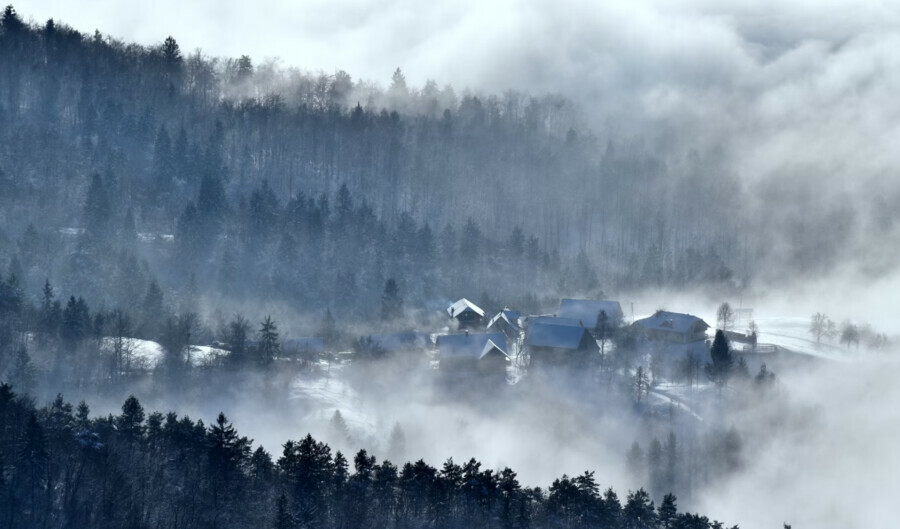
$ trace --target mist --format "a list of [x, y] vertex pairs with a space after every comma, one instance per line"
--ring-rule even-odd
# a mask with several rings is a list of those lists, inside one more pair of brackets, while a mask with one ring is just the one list
[[[170, 411], [212, 425], [219, 411], [276, 459], [287, 442], [310, 434], [352, 459], [359, 450], [396, 464], [478, 460], [488, 470], [514, 469], [523, 487], [541, 487], [592, 470], [602, 490], [612, 486], [622, 498], [644, 487], [658, 506], [673, 491], [681, 508], [747, 527], [862, 527], [888, 524], [900, 480], [900, 456], [896, 455], [900, 327], [900, 176], [900, 6], [887, 2], [614, 1], [592, 6], [577, 1], [325, 2], [82, 3], [37, 0], [17, 7], [27, 26], [0, 35], [0, 381], [25, 381], [22, 409], [44, 406], [57, 394], [90, 404], [92, 420], [80, 419], [84, 431], [115, 438], [124, 399], [133, 394], [148, 411]], [[624, 311], [604, 353], [579, 366], [540, 371], [529, 363], [532, 352], [511, 358], [504, 378], [456, 377], [439, 359], [436, 336], [463, 332], [445, 308], [464, 295], [491, 316], [506, 308], [530, 315], [556, 315], [562, 299], [614, 299]], [[671, 354], [631, 324], [660, 310], [699, 317], [710, 327], [700, 358]], [[158, 347], [161, 363], [141, 370], [116, 364], [102, 344], [115, 335]], [[734, 361], [746, 361], [744, 379], [720, 384], [711, 372], [716, 331], [728, 334]], [[429, 334], [427, 345], [399, 355], [371, 349], [366, 336], [408, 331]], [[655, 442], [676, 476], [661, 481], [648, 461]], [[322, 338], [322, 351], [285, 352], [278, 346], [303, 337]], [[277, 502], [274, 486], [251, 512], [268, 524]], [[736, 323], [717, 318], [724, 302], [753, 316]], [[214, 348], [221, 357], [193, 366], [190, 357], [195, 346]], [[823, 340], [810, 329], [817, 314], [833, 326]], [[266, 320], [277, 325], [269, 350], [261, 352]], [[301, 516], [302, 495], [291, 490], [292, 515]], [[696, 363], [696, 376], [682, 373], [686, 359]], [[116, 330], [111, 321], [123, 313], [129, 325]], [[598, 334], [600, 321], [579, 324]]]

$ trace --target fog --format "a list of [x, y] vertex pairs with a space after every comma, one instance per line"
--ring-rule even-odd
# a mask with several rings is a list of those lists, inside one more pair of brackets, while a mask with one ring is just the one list
[[[673, 422], [648, 425], [627, 399], [567, 383], [528, 380], [513, 386], [442, 389], [438, 372], [425, 365], [335, 366], [317, 375], [223, 378], [171, 395], [151, 383], [129, 388], [150, 409], [173, 409], [208, 422], [222, 409], [240, 430], [277, 455], [281, 442], [311, 433], [348, 453], [366, 447], [381, 458], [390, 455], [389, 437], [395, 423], [402, 427], [407, 443], [399, 456], [436, 465], [452, 456], [458, 463], [473, 456], [492, 468], [512, 467], [526, 484], [545, 486], [558, 476], [596, 469], [598, 483], [623, 491], [645, 485], [626, 472], [625, 455], [634, 440], [646, 447], [652, 438], [735, 428], [743, 440], [742, 471], [705, 484], [681, 501], [683, 506], [747, 528], [781, 526], [829, 528], [884, 526], [894, 520], [900, 480], [900, 418], [892, 411], [900, 400], [900, 365], [896, 358], [900, 319], [895, 300], [900, 293], [900, 149], [900, 5], [890, 2], [701, 0], [587, 3], [574, 1], [416, 2], [308, 1], [299, 6], [275, 2], [69, 2], [37, 0], [17, 6], [20, 14], [37, 22], [52, 17], [86, 33], [96, 28], [116, 38], [152, 45], [173, 34], [185, 52], [198, 48], [215, 57], [253, 56], [255, 63], [329, 73], [341, 69], [384, 86], [397, 66], [419, 88], [429, 81], [494, 94], [516, 89], [535, 95], [560, 94], [576, 102], [579, 130], [620, 146], [638, 144], [668, 170], [690, 173], [692, 155], [715, 161], [695, 182], [699, 187], [734, 177], [727, 218], [736, 228], [744, 252], [747, 277], [705, 288], [618, 289], [608, 294], [619, 299], [628, 320], [662, 309], [698, 314], [713, 326], [719, 302], [753, 308], [763, 333], [767, 322], [825, 312], [836, 322], [868, 323], [894, 340], [887, 350], [854, 349], [778, 373], [777, 391], [756, 400], [701, 406], [702, 421], [683, 413]], [[203, 296], [200, 313], [211, 326], [234, 313], [274, 315], [285, 337], [315, 334], [319, 315], [275, 299], [240, 299], [209, 292]], [[91, 388], [79, 388], [65, 397], [89, 400], [95, 414], [116, 413], [121, 395], [96, 395]], [[407, 307], [408, 321], [393, 321], [395, 329], [445, 325], [426, 307]], [[330, 422], [335, 409], [345, 416], [351, 435], [336, 434]], [[363, 336], [381, 329], [347, 321], [344, 332]], [[325, 399], [311, 397], [305, 384], [328, 380]], [[371, 298], [377, 307], [383, 279], [379, 270]]]
[[787, 405], [779, 402], [776, 406], [761, 404], [736, 417], [751, 449], [750, 464], [740, 475], [702, 495], [700, 505], [714, 517], [740, 520], [742, 527], [778, 527], [784, 521], [796, 526], [830, 528], [880, 526], [889, 522], [896, 510], [894, 499], [900, 483], [900, 458], [894, 448], [900, 431], [900, 421], [893, 409], [900, 395], [896, 382], [900, 367], [895, 358], [868, 359], [846, 364], [828, 365], [809, 373], [791, 373], [785, 377]]

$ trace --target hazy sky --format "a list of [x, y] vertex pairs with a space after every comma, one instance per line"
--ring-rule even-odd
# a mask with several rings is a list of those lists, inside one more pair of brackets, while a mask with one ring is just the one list
[[454, 0], [434, 2], [411, 0], [309, 0], [296, 2], [213, 0], [135, 2], [110, 0], [37, 0], [14, 3], [21, 15], [41, 22], [51, 17], [88, 32], [96, 28], [113, 36], [147, 44], [158, 43], [171, 33], [188, 51], [199, 47], [211, 55], [232, 56], [249, 53], [256, 61], [277, 56], [287, 65], [326, 71], [342, 68], [355, 75], [385, 82], [394, 68], [400, 65], [415, 82], [431, 77], [443, 83], [507, 86], [520, 83], [556, 88], [580, 78], [591, 79], [601, 74], [611, 81], [642, 84], [664, 81], [705, 84], [727, 81], [762, 60], [770, 60], [801, 43], [819, 41], [836, 47], [862, 34], [896, 32], [900, 15], [898, 3], [859, 0], [737, 1], [696, 0], [579, 2], [568, 0], [492, 1]]

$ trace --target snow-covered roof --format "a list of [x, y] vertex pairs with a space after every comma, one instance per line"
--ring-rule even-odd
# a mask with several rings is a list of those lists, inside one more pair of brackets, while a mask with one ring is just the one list
[[473, 312], [483, 317], [486, 313], [479, 307], [465, 298], [462, 298], [449, 306], [447, 309], [448, 314], [452, 317], [457, 317], [461, 314], [468, 311]]
[[704, 330], [710, 327], [703, 320], [693, 315], [663, 311], [657, 311], [654, 315], [636, 321], [635, 324], [639, 325], [646, 330], [657, 330], [674, 332], [682, 334], [689, 332], [698, 321]]
[[582, 321], [586, 327], [592, 328], [596, 325], [598, 317], [601, 311], [605, 311], [610, 320], [620, 319], [623, 315], [621, 307], [618, 301], [600, 300], [568, 299], [562, 299], [558, 315], [561, 317], [577, 319]]
[[374, 335], [367, 336], [375, 345], [387, 352], [393, 352], [414, 349], [424, 349], [430, 347], [432, 343], [429, 333], [411, 331], [398, 333]]
[[481, 359], [495, 348], [506, 356], [506, 339], [502, 333], [473, 333], [469, 334], [451, 334], [438, 336], [437, 341], [438, 350], [441, 358], [470, 358]]
[[536, 321], [532, 321], [527, 328], [526, 337], [526, 346], [539, 347], [546, 347], [577, 350], [581, 343], [587, 330], [582, 326], [570, 323], [574, 320], [563, 318], [552, 318], [542, 317]]
[[520, 320], [520, 312], [506, 309], [501, 311], [491, 319], [486, 327], [491, 328], [500, 321], [506, 321], [512, 328], [516, 330], [520, 329], [519, 318]]
[[324, 339], [317, 337], [302, 337], [300, 338], [293, 338], [285, 339], [282, 346], [282, 350], [293, 352], [299, 352], [320, 353], [324, 351]]

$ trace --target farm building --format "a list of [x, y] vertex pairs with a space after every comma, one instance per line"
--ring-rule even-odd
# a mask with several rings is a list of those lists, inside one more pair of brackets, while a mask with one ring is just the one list
[[578, 320], [567, 318], [558, 318], [542, 316], [530, 319], [526, 332], [525, 346], [531, 358], [532, 365], [569, 365], [582, 362], [590, 355], [598, 351], [597, 342]]
[[705, 341], [706, 337], [706, 331], [710, 326], [694, 315], [661, 311], [657, 311], [654, 315], [636, 321], [634, 325], [640, 328], [647, 340], [667, 343], [686, 344]]
[[521, 314], [517, 311], [505, 309], [496, 314], [489, 322], [487, 326], [487, 331], [498, 332], [502, 332], [506, 337], [508, 341], [513, 341], [517, 340], [522, 329], [520, 320]]
[[502, 333], [463, 333], [437, 336], [437, 350], [441, 369], [457, 371], [463, 370], [474, 371], [485, 374], [505, 375], [507, 366], [510, 360], [506, 351], [506, 339]]
[[447, 310], [449, 317], [456, 320], [458, 329], [473, 329], [481, 326], [485, 316], [485, 312], [479, 307], [465, 298], [462, 298], [449, 306]]

